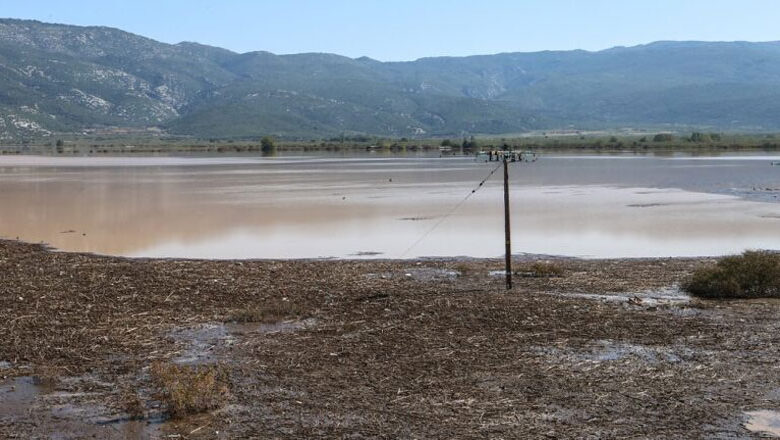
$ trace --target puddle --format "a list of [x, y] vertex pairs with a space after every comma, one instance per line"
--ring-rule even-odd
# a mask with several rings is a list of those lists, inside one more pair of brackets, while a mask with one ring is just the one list
[[191, 364], [208, 363], [216, 361], [213, 351], [217, 348], [227, 347], [233, 344], [236, 339], [229, 333], [225, 324], [204, 324], [193, 328], [187, 328], [175, 331], [170, 335], [175, 341], [185, 343], [187, 347], [172, 361], [181, 364]]
[[88, 404], [80, 405], [68, 403], [52, 406], [51, 413], [57, 420], [69, 421], [73, 424], [77, 424], [91, 426], [93, 430], [111, 431], [124, 434], [123, 438], [138, 439], [157, 438], [166, 419], [162, 414], [155, 415], [142, 419], [133, 418], [127, 415], [115, 413], [105, 406], [98, 404]]
[[400, 272], [367, 273], [363, 275], [368, 279], [386, 279], [403, 278], [426, 282], [444, 280], [452, 280], [457, 278], [462, 275], [459, 271], [446, 269], [420, 267], [416, 268], [408, 268]]
[[780, 412], [768, 410], [761, 410], [757, 411], [744, 412], [750, 418], [744, 425], [749, 431], [769, 434], [775, 437], [780, 437]]
[[[80, 404], [76, 399], [98, 396], [102, 393], [55, 392], [55, 388], [47, 383], [41, 383], [32, 376], [23, 376], [14, 378], [0, 385], [0, 421], [13, 424], [22, 422], [31, 429], [42, 429], [46, 438], [64, 439], [74, 439], [87, 438], [144, 440], [160, 438], [163, 419], [157, 418], [138, 420], [116, 413], [101, 404]], [[37, 438], [38, 431], [33, 431], [28, 433]]]
[[630, 358], [634, 358], [651, 364], [666, 363], [675, 363], [682, 362], [694, 354], [693, 350], [687, 348], [653, 347], [635, 344], [625, 343], [608, 340], [600, 340], [591, 349], [575, 350], [553, 347], [537, 347], [538, 352], [560, 359], [564, 359], [576, 362], [581, 361], [604, 362], [615, 361]]
[[37, 382], [31, 375], [14, 378], [0, 386], [0, 420], [25, 416], [30, 413], [39, 394], [52, 390], [37, 384]]
[[600, 341], [602, 347], [595, 349], [589, 354], [582, 354], [583, 359], [598, 361], [611, 361], [623, 359], [629, 357], [635, 357], [651, 363], [656, 363], [663, 362], [674, 363], [681, 362], [682, 358], [669, 349], [644, 346], [640, 345], [623, 343], [615, 343], [611, 341]]
[[118, 438], [144, 440], [154, 440], [162, 438], [161, 427], [163, 422], [135, 420], [117, 423], [116, 426], [110, 427], [116, 433]]
[[780, 388], [773, 388], [766, 393], [766, 397], [764, 398], [775, 401], [780, 401]]
[[460, 272], [446, 269], [428, 268], [424, 267], [420, 268], [404, 269], [404, 277], [413, 279], [419, 281], [431, 281], [445, 279], [454, 279], [460, 276]]
[[669, 287], [671, 288], [658, 289], [632, 293], [611, 293], [601, 294], [579, 293], [555, 293], [558, 295], [570, 298], [579, 298], [595, 300], [606, 302], [628, 303], [632, 305], [643, 306], [676, 305], [687, 304], [691, 302], [691, 297], [684, 293], [677, 287]]
[[211, 363], [217, 361], [219, 351], [236, 343], [238, 336], [281, 333], [292, 332], [316, 326], [316, 319], [311, 319], [284, 321], [273, 323], [219, 323], [203, 324], [195, 327], [176, 330], [169, 335], [176, 341], [186, 344], [185, 349], [180, 352], [179, 356], [173, 359], [175, 363], [188, 365], [195, 364]]

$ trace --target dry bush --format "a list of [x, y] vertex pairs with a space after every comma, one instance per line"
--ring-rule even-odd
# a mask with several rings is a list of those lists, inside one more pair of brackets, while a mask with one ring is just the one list
[[271, 302], [268, 302], [261, 306], [254, 306], [233, 311], [229, 316], [227, 322], [246, 323], [274, 323], [289, 319], [296, 319], [302, 317], [302, 311], [300, 307], [290, 302], [279, 299]]
[[158, 391], [156, 397], [164, 404], [172, 417], [180, 417], [204, 412], [218, 408], [224, 404], [227, 399], [229, 391], [227, 371], [223, 367], [216, 365], [185, 366], [166, 362], [157, 362], [151, 365], [150, 372], [152, 380]]
[[121, 402], [124, 409], [130, 417], [131, 419], [140, 420], [144, 418], [145, 414], [145, 407], [143, 402], [136, 392], [129, 389], [124, 389], [121, 394]]
[[723, 258], [716, 265], [699, 269], [692, 276], [683, 286], [684, 290], [695, 296], [707, 298], [743, 298], [780, 297], [780, 254], [764, 251], [747, 251], [742, 254]]

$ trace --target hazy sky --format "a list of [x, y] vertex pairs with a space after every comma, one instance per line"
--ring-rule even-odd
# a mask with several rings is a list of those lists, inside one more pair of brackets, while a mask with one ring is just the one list
[[276, 53], [329, 52], [355, 57], [366, 55], [381, 60], [410, 60], [425, 56], [486, 54], [499, 52], [574, 49], [597, 50], [619, 45], [634, 45], [658, 40], [759, 41], [780, 40], [780, 0], [768, 0], [462, 0], [114, 0], [0, 0], [0, 16], [82, 25], [103, 25], [115, 27], [166, 42], [193, 41], [223, 47], [240, 52], [264, 50]]

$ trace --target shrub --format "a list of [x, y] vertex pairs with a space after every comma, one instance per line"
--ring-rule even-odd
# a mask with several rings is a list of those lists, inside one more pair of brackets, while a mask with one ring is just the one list
[[663, 134], [657, 134], [653, 137], [653, 141], [656, 142], [669, 142], [673, 140], [673, 136], [670, 134], [665, 134], [661, 133]]
[[272, 137], [268, 136], [263, 136], [260, 141], [261, 145], [261, 149], [263, 153], [271, 153], [275, 151], [276, 150], [276, 146], [275, 141]]
[[175, 418], [204, 412], [218, 408], [224, 404], [228, 396], [227, 373], [225, 369], [217, 365], [207, 365], [193, 366], [179, 365], [167, 362], [157, 362], [151, 365], [150, 372], [152, 380], [158, 391], [156, 396], [166, 407], [170, 415]]
[[702, 268], [694, 272], [693, 276], [683, 285], [683, 289], [695, 296], [707, 298], [741, 298], [780, 297], [780, 254], [763, 251], [746, 251], [741, 255], [725, 257], [713, 266]]

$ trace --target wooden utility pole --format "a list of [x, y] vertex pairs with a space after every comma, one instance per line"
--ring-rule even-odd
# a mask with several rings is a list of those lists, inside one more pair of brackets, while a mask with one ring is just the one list
[[504, 200], [505, 234], [505, 270], [506, 286], [507, 290], [512, 289], [512, 278], [511, 255], [510, 221], [509, 196], [508, 171], [508, 158], [506, 152], [504, 152], [503, 157], [504, 185]]

